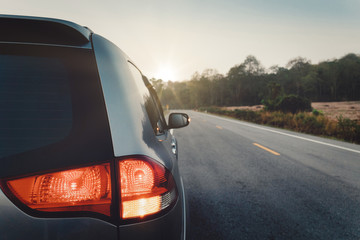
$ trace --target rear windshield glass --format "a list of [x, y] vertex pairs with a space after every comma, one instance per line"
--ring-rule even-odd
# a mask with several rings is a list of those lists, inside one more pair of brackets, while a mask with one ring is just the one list
[[38, 148], [58, 142], [66, 137], [69, 133], [72, 127], [72, 109], [70, 89], [68, 75], [66, 68], [59, 59], [47, 57], [0, 55], [0, 158]]

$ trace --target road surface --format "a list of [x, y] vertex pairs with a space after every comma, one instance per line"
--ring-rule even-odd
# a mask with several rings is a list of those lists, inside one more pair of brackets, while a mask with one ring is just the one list
[[360, 146], [356, 145], [268, 127], [192, 111], [187, 111], [191, 118], [190, 126], [175, 131], [179, 146], [179, 163], [190, 208], [190, 226], [189, 239], [360, 239]]

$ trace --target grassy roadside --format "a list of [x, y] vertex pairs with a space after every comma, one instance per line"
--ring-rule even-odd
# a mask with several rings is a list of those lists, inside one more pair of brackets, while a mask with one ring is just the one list
[[277, 127], [295, 131], [305, 133], [321, 136], [330, 137], [354, 143], [360, 144], [360, 125], [357, 121], [348, 119], [341, 116], [336, 119], [338, 120], [333, 120], [325, 116], [320, 111], [306, 112], [301, 112], [293, 114], [291, 113], [285, 113], [277, 111], [273, 112], [267, 111], [261, 111], [241, 110], [237, 109], [233, 110], [225, 110], [218, 107], [203, 107], [198, 110], [221, 115], [222, 115], [254, 123]]

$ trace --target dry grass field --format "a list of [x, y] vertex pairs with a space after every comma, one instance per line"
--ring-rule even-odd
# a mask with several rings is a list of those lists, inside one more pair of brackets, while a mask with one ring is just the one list
[[348, 118], [352, 120], [356, 120], [360, 121], [360, 101], [350, 101], [348, 102], [316, 102], [312, 103], [312, 107], [323, 112], [325, 116], [330, 117], [328, 118], [336, 120], [336, 116], [337, 117], [341, 115], [345, 118]]
[[[341, 115], [345, 118], [350, 118], [348, 119], [360, 121], [360, 101], [346, 101], [344, 102], [313, 102], [312, 105], [313, 108], [323, 112], [324, 115], [331, 119], [336, 120], [337, 120], [337, 117]], [[253, 105], [255, 106], [250, 106], [224, 107], [223, 109], [229, 110], [233, 110], [237, 109], [246, 110], [259, 111], [264, 107], [261, 105]]]

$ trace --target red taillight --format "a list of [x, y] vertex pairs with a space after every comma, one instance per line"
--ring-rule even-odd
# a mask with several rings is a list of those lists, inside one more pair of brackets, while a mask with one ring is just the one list
[[167, 171], [164, 166], [148, 158], [136, 158], [132, 159], [127, 159], [119, 162], [120, 189], [121, 189], [121, 216], [123, 219], [136, 218], [141, 218], [148, 215], [158, 213], [162, 210], [170, 206], [176, 199], [177, 195], [173, 178], [170, 172]]
[[94, 166], [74, 169], [32, 176], [8, 181], [7, 185], [10, 190], [22, 203], [35, 210], [48, 212], [71, 211], [89, 211], [101, 213], [110, 216], [111, 194], [110, 164], [103, 164]]
[[[61, 171], [57, 171], [20, 178], [11, 179], [0, 182], [2, 187], [10, 198], [14, 200], [20, 207], [24, 205], [34, 210], [42, 212], [93, 212], [102, 214], [110, 217], [115, 221], [120, 213], [120, 219], [127, 219], [142, 218], [146, 216], [159, 213], [173, 205], [177, 198], [177, 192], [172, 174], [162, 165], [156, 161], [144, 156], [139, 156], [116, 160], [117, 172], [119, 182], [115, 182], [116, 177], [111, 175], [111, 164], [107, 163], [91, 166]], [[119, 202], [113, 202], [112, 193], [112, 186], [118, 192]], [[119, 208], [119, 212], [110, 210]], [[110, 208], [113, 204], [114, 208]]]

